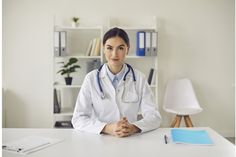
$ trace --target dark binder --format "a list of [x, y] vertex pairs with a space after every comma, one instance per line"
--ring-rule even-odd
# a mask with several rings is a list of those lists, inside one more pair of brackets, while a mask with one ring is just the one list
[[152, 82], [154, 70], [155, 69], [151, 68], [150, 71], [148, 79], [148, 84], [150, 85]]
[[60, 113], [60, 107], [59, 103], [56, 89], [54, 89], [54, 113]]

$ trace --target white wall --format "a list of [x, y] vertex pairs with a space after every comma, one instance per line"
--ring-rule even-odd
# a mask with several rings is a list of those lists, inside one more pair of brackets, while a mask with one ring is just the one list
[[173, 115], [165, 113], [162, 109], [163, 96], [166, 84], [169, 79], [181, 77], [188, 77], [192, 80], [198, 98], [201, 105], [205, 110], [201, 113], [192, 117], [193, 121], [196, 126], [209, 126], [216, 130], [225, 136], [234, 136], [234, 107], [234, 9], [234, 0], [144, 0], [140, 1], [134, 0], [102, 0], [98, 1], [90, 0], [50, 0], [3, 0], [3, 86], [5, 90], [6, 114], [6, 127], [51, 127], [52, 123], [52, 97], [53, 67], [52, 63], [53, 59], [53, 15], [55, 14], [60, 17], [70, 17], [76, 15], [81, 16], [81, 23], [104, 23], [103, 19], [109, 16], [126, 17], [140, 17], [140, 21], [143, 17], [149, 17], [156, 15], [160, 22], [159, 43], [159, 104], [163, 119], [163, 127], [168, 127]]

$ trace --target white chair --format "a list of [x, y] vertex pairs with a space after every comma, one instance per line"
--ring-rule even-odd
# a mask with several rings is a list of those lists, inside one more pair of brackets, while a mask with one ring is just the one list
[[171, 127], [179, 127], [181, 122], [182, 117], [184, 117], [185, 123], [187, 127], [193, 127], [193, 125], [189, 115], [200, 113], [203, 109], [200, 106], [195, 95], [195, 93], [190, 80], [186, 78], [182, 79], [173, 80], [169, 81], [166, 90], [164, 101], [163, 109], [167, 112], [173, 113], [177, 115], [171, 124]]

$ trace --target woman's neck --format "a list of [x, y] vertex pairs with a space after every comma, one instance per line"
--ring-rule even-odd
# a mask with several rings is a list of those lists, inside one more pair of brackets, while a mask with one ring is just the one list
[[121, 70], [123, 66], [124, 65], [118, 66], [112, 66], [108, 64], [108, 67], [111, 72], [115, 75], [119, 73]]

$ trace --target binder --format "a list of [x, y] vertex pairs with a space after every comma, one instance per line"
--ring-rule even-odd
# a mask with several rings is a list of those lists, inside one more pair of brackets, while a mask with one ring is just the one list
[[154, 70], [155, 69], [151, 68], [149, 73], [148, 80], [148, 84], [151, 85], [153, 77]]
[[66, 32], [65, 31], [61, 31], [60, 34], [60, 48], [61, 56], [66, 56]]
[[58, 98], [57, 94], [57, 90], [55, 88], [54, 91], [54, 113], [60, 113], [60, 109], [61, 110]]
[[60, 39], [60, 32], [56, 31], [55, 33], [54, 31], [54, 56], [56, 57], [60, 56], [60, 46], [59, 41], [60, 43], [59, 39], [60, 41], [59, 37]]
[[145, 56], [145, 32], [144, 31], [141, 31], [137, 32], [137, 42], [136, 55], [139, 56]]
[[152, 32], [151, 35], [151, 56], [157, 56], [157, 32]]
[[151, 32], [145, 32], [145, 56], [151, 56]]

